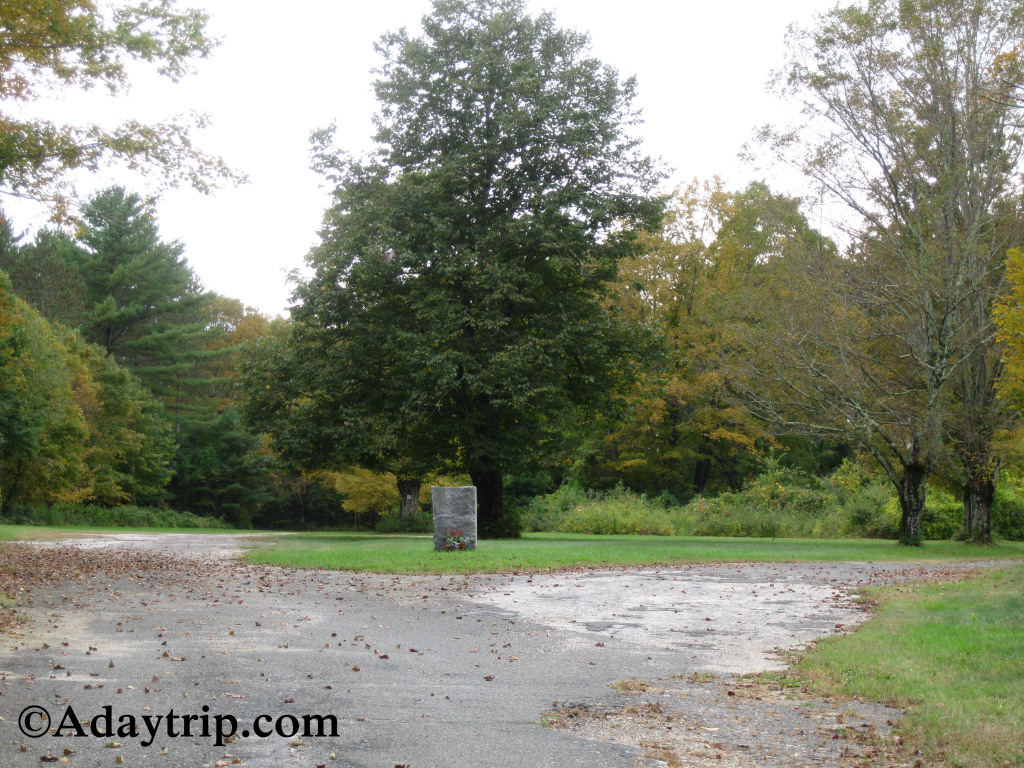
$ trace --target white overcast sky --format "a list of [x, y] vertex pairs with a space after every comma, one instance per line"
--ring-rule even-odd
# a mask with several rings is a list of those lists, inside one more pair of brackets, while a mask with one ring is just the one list
[[[208, 289], [239, 299], [269, 315], [284, 314], [288, 305], [287, 271], [302, 267], [327, 203], [327, 191], [309, 167], [309, 133], [335, 120], [339, 145], [357, 154], [370, 149], [374, 108], [371, 69], [380, 63], [372, 45], [384, 32], [404, 26], [415, 31], [431, 0], [296, 0], [276, 5], [235, 0], [181, 0], [180, 5], [203, 8], [210, 14], [209, 33], [222, 41], [209, 59], [198, 62], [196, 73], [175, 84], [145, 77], [115, 102], [98, 93], [69, 94], [56, 103], [31, 105], [31, 111], [69, 122], [134, 118], [157, 122], [192, 109], [210, 115], [211, 127], [194, 135], [195, 143], [250, 176], [250, 184], [205, 195], [186, 189], [169, 191], [157, 206], [162, 239], [182, 241], [187, 259]], [[811, 24], [815, 13], [831, 8], [836, 0], [799, 0], [777, 3], [760, 0], [724, 0], [709, 3], [692, 0], [528, 0], [531, 12], [552, 11], [559, 25], [590, 33], [593, 54], [625, 76], [636, 75], [645, 124], [641, 130], [648, 154], [661, 158], [675, 171], [668, 187], [719, 174], [730, 188], [740, 188], [753, 179], [764, 179], [781, 191], [799, 193], [792, 183], [783, 185], [771, 168], [749, 168], [736, 156], [758, 125], [792, 119], [794, 114], [765, 89], [770, 73], [784, 61], [784, 34], [788, 23]], [[37, 225], [43, 218], [22, 203], [2, 200], [18, 231]], [[84, 193], [118, 182], [130, 190], [147, 191], [146, 180], [127, 175], [79, 182]]]

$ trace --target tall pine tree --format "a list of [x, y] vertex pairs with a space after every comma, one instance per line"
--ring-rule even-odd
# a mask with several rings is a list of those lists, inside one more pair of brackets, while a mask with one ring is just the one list
[[117, 187], [101, 192], [85, 206], [78, 238], [81, 244], [79, 273], [84, 286], [85, 311], [82, 327], [87, 339], [104, 348], [116, 361], [134, 371], [161, 400], [179, 432], [185, 423], [212, 420], [215, 409], [206, 392], [211, 382], [195, 372], [204, 360], [217, 353], [208, 349], [213, 336], [220, 332], [209, 324], [214, 294], [205, 292], [183, 256], [184, 247], [177, 241], [166, 243], [160, 239], [156, 219], [145, 208], [139, 196]]

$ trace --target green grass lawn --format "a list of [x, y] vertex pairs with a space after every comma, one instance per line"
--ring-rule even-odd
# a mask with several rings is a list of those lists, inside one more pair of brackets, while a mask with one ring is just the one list
[[866, 590], [870, 597], [880, 602], [876, 615], [851, 635], [827, 637], [806, 654], [789, 673], [796, 681], [810, 686], [815, 693], [849, 695], [885, 702], [907, 709], [908, 715], [901, 727], [906, 744], [921, 750], [924, 765], [948, 765], [957, 768], [999, 768], [1024, 765], [1024, 565], [983, 572], [962, 583], [900, 586]]
[[432, 537], [343, 533], [304, 533], [270, 538], [245, 555], [250, 561], [290, 567], [401, 573], [450, 573], [540, 571], [587, 567], [666, 565], [699, 562], [728, 562], [751, 561], [778, 562], [817, 561], [920, 561], [990, 559], [1024, 559], [1024, 543], [1013, 542], [984, 547], [952, 542], [929, 542], [919, 548], [897, 546], [894, 542], [877, 540], [834, 540], [637, 536], [603, 536], [542, 533], [527, 534], [520, 540], [482, 540], [476, 552], [434, 553]]

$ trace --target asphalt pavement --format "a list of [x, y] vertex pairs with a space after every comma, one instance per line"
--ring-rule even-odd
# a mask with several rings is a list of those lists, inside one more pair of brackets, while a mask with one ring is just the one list
[[847, 631], [865, 616], [846, 590], [888, 578], [905, 566], [870, 564], [756, 564], [613, 570], [513, 576], [389, 576], [281, 569], [237, 563], [238, 539], [220, 534], [102, 537], [75, 544], [90, 547], [133, 547], [175, 556], [177, 567], [110, 580], [95, 577], [34, 593], [21, 630], [0, 641], [0, 764], [12, 768], [56, 761], [75, 766], [322, 766], [438, 768], [632, 768], [643, 764], [639, 749], [542, 726], [542, 712], [571, 703], [610, 707], [618, 698], [610, 684], [627, 679], [654, 680], [700, 673], [739, 674], [780, 667], [777, 649], [798, 647], [830, 632]]

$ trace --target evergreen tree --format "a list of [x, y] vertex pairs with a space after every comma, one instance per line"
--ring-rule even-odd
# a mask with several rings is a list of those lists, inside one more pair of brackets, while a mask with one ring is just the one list
[[263, 485], [265, 474], [256, 459], [255, 451], [259, 446], [259, 439], [243, 426], [235, 409], [227, 409], [211, 422], [195, 425], [179, 436], [179, 453], [174, 476], [169, 487], [178, 507], [199, 514], [223, 517], [238, 527], [251, 527], [254, 515], [271, 496]]
[[34, 242], [25, 244], [0, 236], [0, 267], [9, 276], [14, 292], [48, 320], [72, 327], [80, 327], [84, 319], [84, 287], [79, 268], [83, 255], [81, 248], [70, 236], [60, 231], [45, 229], [37, 233]]
[[85, 208], [78, 239], [81, 244], [79, 273], [84, 286], [85, 311], [82, 326], [86, 339], [104, 348], [116, 361], [134, 371], [163, 403], [178, 432], [188, 421], [213, 419], [215, 413], [203, 391], [209, 381], [194, 373], [202, 361], [218, 353], [207, 348], [217, 330], [208, 327], [209, 307], [215, 295], [205, 292], [183, 256], [183, 246], [177, 242], [166, 243], [160, 240], [156, 220], [144, 207], [139, 197], [114, 187], [95, 196]]

